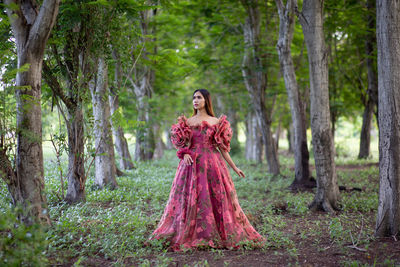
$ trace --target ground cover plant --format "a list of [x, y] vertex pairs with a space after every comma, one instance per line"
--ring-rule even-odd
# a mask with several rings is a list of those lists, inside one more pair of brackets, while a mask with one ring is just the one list
[[242, 266], [289, 265], [342, 265], [346, 266], [373, 265], [393, 266], [400, 263], [400, 243], [395, 238], [379, 239], [374, 238], [374, 231], [378, 198], [378, 168], [375, 160], [354, 160], [343, 158], [338, 158], [338, 169], [339, 185], [343, 186], [341, 193], [341, 210], [335, 214], [309, 212], [307, 206], [313, 198], [313, 191], [293, 193], [287, 189], [293, 178], [293, 157], [287, 153], [281, 153], [282, 175], [276, 177], [265, 175], [267, 166], [263, 164], [258, 165], [244, 160], [240, 154], [234, 158], [246, 174], [245, 180], [233, 175], [235, 185], [241, 206], [251, 222], [262, 235], [266, 236], [267, 241], [263, 249], [255, 249], [245, 244], [238, 250], [221, 250], [209, 249], [197, 251], [171, 252], [160, 241], [153, 241], [145, 245], [147, 239], [156, 226], [165, 206], [178, 161], [173, 151], [168, 151], [160, 161], [137, 163], [137, 168], [126, 172], [125, 176], [118, 178], [119, 187], [115, 190], [105, 189], [99, 190], [94, 186], [92, 177], [87, 182], [87, 201], [76, 205], [69, 205], [59, 200], [60, 185], [59, 174], [54, 158], [49, 157], [45, 163], [46, 192], [49, 205], [48, 210], [53, 224], [46, 228], [36, 226], [28, 227], [19, 223], [9, 205], [9, 197], [4, 183], [1, 184], [1, 210], [4, 215], [0, 221], [1, 230], [0, 259], [3, 264], [18, 265], [22, 264], [38, 266], [42, 265], [109, 266]]

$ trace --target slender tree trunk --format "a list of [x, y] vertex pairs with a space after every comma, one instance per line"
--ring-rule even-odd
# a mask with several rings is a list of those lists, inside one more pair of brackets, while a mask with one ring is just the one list
[[[85, 172], [84, 143], [85, 143], [84, 136], [83, 103], [82, 97], [86, 94], [88, 83], [92, 78], [93, 73], [96, 73], [90, 61], [94, 35], [91, 27], [91, 23], [94, 17], [93, 13], [87, 13], [80, 21], [75, 23], [74, 27], [74, 32], [68, 31], [64, 31], [61, 33], [65, 39], [65, 44], [60, 54], [56, 45], [52, 45], [51, 54], [57, 63], [56, 68], [52, 68], [45, 60], [44, 65], [44, 77], [46, 82], [53, 92], [59, 109], [65, 120], [67, 128], [69, 152], [68, 179], [68, 185], [67, 194], [65, 200], [69, 203], [77, 203], [85, 200], [85, 184], [87, 177]], [[63, 81], [59, 81], [58, 77], [53, 69], [64, 74]]]
[[115, 179], [116, 171], [114, 150], [110, 120], [111, 116], [109, 103], [107, 99], [108, 83], [108, 68], [106, 63], [103, 58], [99, 58], [98, 63], [97, 76], [95, 86], [90, 86], [92, 98], [94, 121], [95, 149], [96, 147], [95, 164], [95, 184], [101, 188], [105, 186], [110, 186], [112, 190], [117, 187], [116, 177]]
[[368, 100], [366, 105], [364, 109], [362, 125], [360, 137], [360, 148], [358, 158], [360, 159], [367, 158], [370, 154], [370, 135], [372, 118], [373, 112], [374, 104], [372, 101]]
[[171, 150], [169, 149], [173, 149], [173, 145], [171, 141], [171, 138], [169, 126], [167, 129], [164, 129], [164, 134], [167, 136], [166, 149]]
[[[122, 127], [118, 123], [116, 124], [111, 120], [113, 135], [115, 140], [115, 144], [117, 152], [120, 157], [120, 169], [125, 170], [133, 169], [134, 165], [130, 154], [128, 144], [126, 139]], [[115, 61], [115, 73], [114, 88], [110, 88], [109, 100], [111, 111], [111, 117], [115, 116], [114, 113], [118, 111], [119, 105], [119, 97], [118, 93], [121, 88], [121, 77], [122, 77], [120, 60], [118, 54], [114, 49], [113, 54], [113, 58]]]
[[21, 204], [25, 209], [25, 213], [22, 217], [23, 221], [28, 224], [37, 221], [48, 224], [50, 221], [48, 213], [45, 212], [47, 208], [47, 203], [44, 191], [44, 178], [42, 144], [41, 95], [41, 86], [43, 55], [47, 41], [57, 16], [60, 0], [44, 0], [40, 9], [35, 1], [26, 1], [6, 0], [4, 1], [11, 24], [12, 31], [16, 42], [18, 61], [17, 67], [20, 68], [26, 65], [30, 65], [27, 71], [17, 73], [16, 81], [17, 125], [17, 146], [16, 169], [15, 176], [11, 179], [16, 179], [14, 184], [10, 184], [9, 187], [14, 187], [10, 191], [13, 196], [14, 203]]
[[292, 122], [289, 126], [289, 128], [287, 130], [287, 138], [289, 146], [288, 150], [290, 154], [291, 153], [294, 153], [294, 145], [295, 141], [294, 136], [294, 129], [293, 124]]
[[387, 236], [394, 236], [399, 235], [400, 229], [400, 170], [399, 166], [400, 158], [400, 82], [400, 44], [399, 40], [400, 32], [400, 1], [395, 1], [377, 0], [377, 38], [378, 60], [379, 124], [379, 152], [380, 156], [379, 167], [380, 184], [379, 193], [379, 202], [376, 226], [376, 236], [380, 237]]
[[331, 120], [331, 131], [332, 141], [334, 145], [335, 135], [336, 126], [337, 116], [336, 111], [332, 111], [330, 116]]
[[308, 52], [310, 79], [310, 114], [311, 120], [312, 140], [315, 160], [317, 179], [317, 191], [313, 201], [310, 205], [310, 209], [315, 210], [322, 210], [331, 212], [337, 208], [337, 202], [339, 195], [339, 191], [337, 181], [336, 169], [334, 159], [334, 146], [330, 124], [328, 76], [327, 53], [325, 46], [323, 27], [323, 0], [303, 0], [303, 11], [298, 14], [300, 22], [302, 26], [305, 40]]
[[85, 185], [86, 179], [84, 163], [85, 162], [84, 155], [84, 121], [82, 107], [82, 103], [78, 103], [75, 109], [67, 109], [67, 115], [68, 117], [66, 123], [67, 127], [68, 141], [68, 145], [69, 149], [68, 154], [69, 161], [68, 168], [68, 185], [67, 194], [65, 200], [71, 204], [83, 201], [85, 201]]
[[[138, 127], [136, 136], [135, 153], [135, 160], [151, 160], [153, 157], [155, 146], [153, 127], [150, 117], [150, 111], [149, 100], [152, 96], [152, 88], [155, 77], [155, 72], [149, 66], [134, 67], [134, 80], [129, 74], [128, 79], [131, 83], [133, 87], [137, 102], [138, 120], [143, 124]], [[149, 24], [153, 16], [156, 16], [156, 9], [154, 10], [148, 10], [140, 12], [141, 18], [141, 30], [144, 37], [142, 38], [141, 43], [144, 45], [150, 41], [147, 36], [153, 32], [154, 34], [154, 29], [149, 29]], [[143, 57], [149, 60], [147, 57], [149, 53], [146, 49], [143, 49]]]
[[254, 113], [250, 112], [249, 112], [246, 119], [246, 143], [245, 156], [246, 160], [256, 161], [254, 162], [261, 163], [262, 161], [262, 154], [263, 150], [261, 149], [263, 148], [262, 137], [261, 132], [259, 128], [257, 119]]
[[[113, 125], [115, 124], [111, 120], [113, 135], [115, 139], [115, 145], [117, 152], [120, 157], [120, 168], [123, 170], [129, 170], [135, 168], [130, 154], [128, 144], [126, 139], [124, 135], [124, 132], [121, 126], [117, 125]], [[119, 96], [113, 92], [111, 92], [109, 96], [109, 100], [111, 111], [111, 117], [118, 110], [119, 106]]]
[[286, 6], [284, 5], [282, 0], [276, 0], [280, 19], [279, 38], [277, 45], [277, 49], [279, 57], [281, 68], [286, 86], [292, 119], [294, 156], [295, 156], [295, 178], [291, 186], [292, 189], [298, 189], [311, 186], [309, 164], [309, 154], [307, 144], [305, 113], [301, 101], [293, 62], [291, 54], [291, 45], [293, 37], [295, 18], [295, 0], [287, 0]]
[[373, 55], [376, 50], [376, 46], [377, 42], [376, 37], [376, 32], [374, 31], [376, 28], [376, 0], [367, 0], [367, 7], [368, 13], [367, 18], [369, 31], [368, 31], [366, 39], [366, 52], [367, 58], [366, 62], [367, 66], [368, 84], [368, 95], [369, 99], [373, 102], [375, 107], [374, 112], [379, 128], [378, 104], [379, 106], [378, 99], [378, 75], [376, 65], [376, 57]]
[[150, 108], [148, 102], [149, 96], [145, 94], [148, 93], [147, 89], [143, 89], [146, 85], [146, 81], [142, 81], [143, 83], [139, 86], [135, 86], [135, 92], [137, 101], [138, 117], [138, 121], [142, 122], [142, 123], [137, 130], [136, 136], [135, 153], [135, 160], [152, 160], [155, 148], [154, 135], [152, 127], [150, 121]]
[[245, 45], [245, 49], [242, 66], [242, 73], [246, 87], [250, 95], [256, 116], [262, 133], [263, 141], [265, 148], [265, 153], [270, 173], [277, 176], [280, 172], [280, 168], [275, 144], [271, 132], [271, 119], [266, 110], [265, 103], [266, 76], [265, 69], [261, 56], [260, 45], [260, 15], [257, 0], [242, 0], [242, 3], [245, 8], [247, 13], [247, 17], [243, 28]]
[[240, 151], [240, 146], [238, 136], [238, 117], [236, 111], [238, 111], [231, 106], [230, 105], [227, 109], [227, 116], [230, 123], [233, 134], [232, 133], [231, 146], [231, 151], [232, 153], [236, 153]]
[[154, 159], [158, 159], [162, 158], [164, 154], [164, 150], [166, 149], [166, 146], [163, 141], [161, 136], [162, 134], [161, 129], [159, 124], [155, 124], [153, 128], [153, 131], [155, 135], [156, 145], [155, 144], [155, 149], [153, 157]]
[[[66, 122], [68, 139], [68, 156], [69, 160], [68, 169], [68, 185], [67, 194], [65, 200], [71, 204], [85, 201], [85, 183], [86, 181], [85, 166], [84, 131], [84, 122], [82, 106], [82, 100], [78, 93], [81, 88], [75, 87], [78, 83], [75, 76], [67, 77], [68, 91], [68, 95], [64, 94], [60, 84], [50, 68], [45, 61], [44, 66], [44, 77], [47, 84], [50, 87], [54, 94], [58, 96], [66, 106], [66, 114], [64, 117], [64, 112], [59, 103], [58, 107]], [[75, 65], [68, 61], [71, 71]], [[59, 67], [65, 67], [64, 65]]]
[[375, 107], [378, 107], [378, 80], [375, 66], [374, 53], [376, 42], [376, 35], [374, 31], [376, 26], [374, 14], [376, 13], [375, 0], [367, 0], [367, 8], [368, 12], [367, 16], [368, 28], [368, 32], [366, 36], [365, 46], [366, 50], [366, 60], [368, 81], [367, 96], [367, 102], [364, 110], [362, 127], [360, 137], [360, 149], [359, 153], [358, 158], [367, 158], [370, 154], [370, 134], [371, 126], [372, 114], [375, 113], [377, 121], [379, 121], [377, 110], [374, 113]]

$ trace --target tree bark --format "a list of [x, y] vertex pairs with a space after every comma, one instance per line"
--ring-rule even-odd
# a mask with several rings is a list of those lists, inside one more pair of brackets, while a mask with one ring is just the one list
[[400, 1], [393, 1], [377, 0], [377, 33], [378, 65], [379, 121], [379, 152], [380, 156], [379, 169], [380, 182], [378, 211], [376, 225], [376, 236], [380, 237], [398, 235], [400, 230], [400, 170], [399, 166], [400, 158], [400, 90], [400, 44], [399, 40], [400, 30]]
[[262, 157], [263, 147], [261, 131], [260, 131], [257, 119], [254, 113], [250, 112], [249, 112], [246, 118], [246, 141], [245, 156], [246, 160], [253, 161], [257, 163], [261, 163], [262, 161]]
[[89, 86], [91, 91], [94, 120], [95, 150], [96, 148], [95, 161], [95, 183], [99, 188], [103, 188], [104, 186], [108, 186], [112, 189], [117, 188], [116, 175], [116, 170], [114, 150], [110, 120], [111, 119], [110, 108], [107, 96], [108, 86], [108, 68], [104, 58], [99, 58], [98, 61], [97, 76], [96, 81], [94, 86]]
[[238, 122], [237, 109], [236, 109], [230, 105], [229, 105], [227, 109], [225, 109], [223, 110], [227, 110], [227, 116], [231, 126], [232, 131], [231, 148], [231, 152], [232, 154], [237, 153], [241, 150], [239, 141], [238, 136], [239, 136], [238, 131]]
[[366, 55], [367, 75], [368, 79], [367, 100], [364, 111], [363, 116], [363, 120], [361, 132], [360, 137], [360, 149], [359, 153], [358, 158], [367, 158], [370, 154], [370, 134], [371, 126], [372, 114], [375, 114], [377, 120], [379, 123], [378, 114], [378, 82], [377, 73], [375, 65], [374, 53], [376, 42], [376, 35], [374, 31], [376, 26], [375, 19], [374, 15], [376, 12], [375, 0], [367, 0], [367, 5], [368, 15], [367, 13], [368, 31], [365, 43]]
[[147, 87], [148, 82], [147, 78], [143, 78], [140, 84], [134, 84], [134, 89], [137, 101], [138, 117], [138, 121], [144, 123], [138, 127], [136, 135], [135, 154], [135, 160], [151, 160], [153, 157], [155, 147], [154, 140], [154, 135], [152, 127], [150, 121], [150, 109], [148, 101], [151, 97], [150, 91]]
[[[127, 170], [134, 169], [135, 167], [132, 160], [129, 150], [128, 144], [126, 139], [124, 135], [124, 132], [121, 126], [117, 125], [111, 120], [112, 129], [114, 138], [115, 138], [115, 146], [118, 154], [120, 158], [120, 168], [123, 170]], [[111, 111], [111, 117], [116, 113], [119, 107], [119, 95], [112, 90], [110, 91], [109, 100]]]
[[370, 135], [372, 118], [373, 112], [374, 104], [372, 101], [368, 100], [366, 105], [364, 109], [363, 116], [362, 126], [360, 136], [360, 148], [358, 157], [359, 159], [363, 159], [367, 158], [370, 154]]
[[288, 128], [287, 131], [287, 133], [288, 147], [289, 145], [288, 149], [289, 153], [294, 153], [294, 147], [293, 149], [295, 141], [294, 140], [294, 130], [293, 123], [291, 123]]
[[285, 7], [282, 0], [276, 0], [280, 20], [279, 33], [279, 39], [277, 44], [277, 48], [282, 72], [284, 79], [291, 111], [293, 134], [294, 134], [293, 139], [294, 140], [293, 147], [295, 159], [295, 178], [291, 186], [292, 189], [298, 189], [310, 186], [309, 155], [307, 143], [305, 112], [300, 98], [299, 90], [296, 78], [295, 70], [291, 54], [291, 45], [293, 37], [295, 20], [295, 0], [288, 0]]
[[334, 160], [334, 146], [330, 124], [329, 98], [327, 53], [325, 45], [323, 27], [323, 0], [303, 0], [303, 11], [298, 14], [303, 31], [308, 52], [308, 56], [310, 77], [310, 114], [311, 120], [312, 140], [315, 160], [317, 179], [317, 191], [313, 201], [309, 207], [313, 210], [320, 210], [332, 212], [337, 208], [337, 202], [339, 195], [339, 191], [337, 183], [336, 167]]
[[163, 141], [161, 136], [162, 134], [162, 132], [159, 124], [155, 124], [153, 127], [153, 131], [155, 135], [156, 144], [155, 145], [155, 149], [153, 157], [155, 159], [160, 159], [162, 158], [164, 154], [164, 150], [166, 149], [166, 146]]
[[164, 128], [164, 133], [166, 136], [167, 137], [166, 148], [167, 149], [169, 150], [174, 148], [172, 143], [171, 140], [170, 128], [169, 127], [165, 129]]
[[16, 81], [17, 123], [17, 147], [16, 170], [16, 183], [8, 185], [10, 186], [17, 186], [9, 191], [13, 195], [13, 200], [22, 205], [26, 211], [26, 215], [22, 215], [22, 220], [28, 224], [38, 221], [49, 224], [50, 220], [47, 211], [47, 203], [44, 191], [44, 178], [42, 145], [41, 94], [41, 86], [43, 55], [48, 38], [53, 27], [57, 16], [60, 0], [45, 0], [40, 8], [35, 1], [4, 0], [10, 21], [17, 48], [18, 63], [17, 65], [18, 69], [27, 64], [30, 68], [26, 71], [17, 73]]
[[77, 107], [72, 107], [67, 110], [67, 120], [66, 120], [68, 140], [68, 148], [69, 146], [68, 155], [69, 160], [68, 169], [68, 186], [66, 198], [65, 197], [66, 202], [71, 204], [80, 202], [85, 200], [85, 185], [86, 179], [84, 161], [85, 163], [84, 154], [85, 151], [84, 146], [84, 120], [82, 108], [81, 103], [76, 106]]
[[[115, 142], [115, 146], [118, 154], [120, 158], [120, 169], [125, 170], [133, 169], [134, 167], [130, 153], [127, 141], [124, 135], [123, 129], [120, 125], [116, 124], [111, 120], [112, 129]], [[115, 71], [114, 88], [110, 88], [109, 100], [111, 111], [111, 117], [115, 116], [115, 112], [119, 109], [119, 97], [118, 93], [121, 88], [121, 79], [122, 77], [120, 60], [118, 54], [114, 49], [113, 54], [113, 58], [115, 61]]]
[[245, 48], [242, 65], [242, 75], [244, 79], [245, 85], [250, 95], [259, 126], [262, 132], [263, 142], [265, 146], [265, 153], [270, 173], [277, 176], [280, 172], [280, 168], [276, 148], [271, 131], [271, 120], [270, 115], [266, 112], [265, 101], [266, 78], [265, 67], [261, 58], [260, 39], [260, 14], [257, 0], [242, 0], [242, 3], [245, 8], [247, 13], [247, 17], [243, 27]]

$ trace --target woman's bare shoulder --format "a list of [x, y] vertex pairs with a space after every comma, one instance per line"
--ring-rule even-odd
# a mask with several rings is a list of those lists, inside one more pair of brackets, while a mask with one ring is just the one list
[[188, 119], [187, 117], [187, 121], [189, 124], [193, 124], [195, 121], [193, 117], [189, 117]]
[[209, 120], [209, 124], [210, 122], [213, 126], [214, 125], [219, 123], [219, 118], [215, 117], [210, 117]]

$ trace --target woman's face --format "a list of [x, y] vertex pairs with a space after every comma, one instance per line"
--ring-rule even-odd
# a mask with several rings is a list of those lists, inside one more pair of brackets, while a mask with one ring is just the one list
[[204, 108], [205, 108], [205, 100], [202, 94], [198, 91], [193, 95], [193, 105], [194, 109], [199, 110], [200, 110]]

